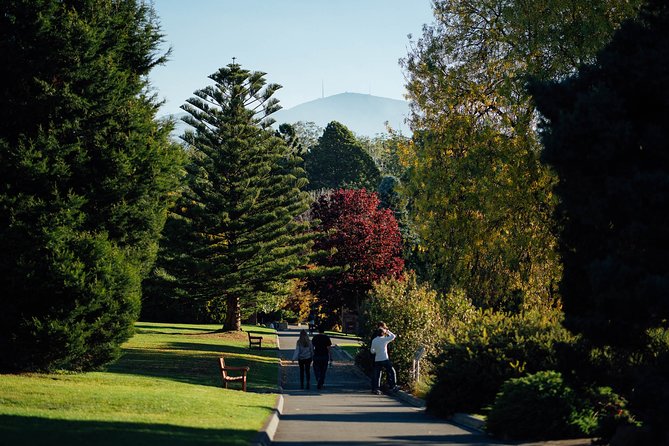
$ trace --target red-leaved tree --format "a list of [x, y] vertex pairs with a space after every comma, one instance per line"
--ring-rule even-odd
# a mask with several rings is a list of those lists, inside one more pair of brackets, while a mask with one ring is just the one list
[[321, 258], [318, 262], [321, 266], [342, 268], [341, 272], [312, 280], [310, 284], [313, 291], [317, 293], [321, 305], [331, 321], [336, 320], [342, 307], [357, 310], [362, 300], [375, 282], [384, 277], [399, 277], [405, 263], [401, 256], [401, 238], [398, 224], [391, 210], [379, 208], [379, 199], [376, 193], [371, 193], [364, 190], [348, 190], [340, 189], [321, 196], [311, 207], [312, 218], [320, 220], [318, 229], [327, 235], [316, 242], [315, 248], [329, 252], [328, 256]]

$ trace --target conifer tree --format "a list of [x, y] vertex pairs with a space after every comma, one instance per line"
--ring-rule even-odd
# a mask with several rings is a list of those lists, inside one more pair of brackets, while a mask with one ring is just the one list
[[210, 76], [215, 84], [198, 91], [182, 108], [191, 115], [183, 119], [195, 128], [194, 132], [187, 132], [184, 138], [194, 153], [187, 168], [189, 186], [184, 195], [186, 205], [177, 211], [190, 220], [198, 236], [197, 248], [191, 253], [197, 264], [192, 276], [198, 296], [212, 300], [219, 299], [225, 302], [224, 330], [240, 330], [241, 310], [264, 296], [279, 296], [288, 292], [287, 278], [296, 275], [308, 260], [307, 256], [313, 237], [307, 222], [297, 218], [309, 208], [308, 194], [300, 189], [307, 184], [301, 159], [282, 137], [271, 130], [271, 114], [279, 109], [278, 102], [272, 95], [281, 87], [276, 84], [266, 84], [265, 73], [248, 71], [233, 62]]
[[[585, 344], [597, 347], [586, 357], [589, 362], [600, 362], [603, 351], [609, 359], [594, 377], [598, 384], [609, 385], [629, 399], [631, 410], [656, 438], [637, 439], [636, 444], [664, 444], [669, 437], [669, 245], [669, 95], [666, 88], [669, 81], [669, 5], [663, 0], [648, 0], [636, 19], [625, 22], [610, 44], [600, 51], [595, 62], [580, 68], [577, 74], [560, 82], [546, 83], [536, 82], [531, 86], [538, 108], [544, 117], [542, 135], [545, 146], [543, 157], [556, 171], [560, 180], [555, 190], [560, 198], [559, 214], [563, 228], [560, 235], [560, 246], [564, 260], [564, 277], [561, 284], [567, 327], [580, 334]], [[633, 436], [619, 430], [621, 435], [610, 444], [622, 444]], [[576, 364], [576, 371], [587, 370], [590, 365]]]
[[92, 369], [117, 357], [120, 344], [128, 338], [139, 313], [141, 280], [151, 267], [167, 209], [173, 200], [170, 193], [178, 187], [181, 153], [167, 138], [172, 126], [156, 123], [157, 101], [147, 94], [147, 75], [153, 67], [166, 59], [158, 53], [162, 37], [152, 9], [137, 0], [6, 0], [0, 4], [0, 150], [0, 300], [0, 368], [12, 370]]
[[372, 158], [364, 149], [361, 143], [357, 141], [353, 133], [344, 125], [336, 121], [331, 121], [327, 126], [317, 144], [305, 157], [305, 167], [308, 173], [310, 190], [345, 188], [364, 188], [376, 191], [380, 180], [380, 173]]
[[602, 50], [594, 64], [581, 67], [577, 75], [558, 83], [534, 83], [533, 88], [539, 109], [545, 118], [543, 123], [544, 159], [557, 171], [560, 181], [556, 190], [561, 199], [560, 209], [564, 227], [560, 240], [565, 266], [562, 288], [568, 325], [598, 344], [638, 349], [649, 343], [647, 329], [660, 327], [667, 328], [669, 317], [669, 269], [665, 260], [669, 251], [667, 224], [669, 220], [669, 134], [666, 125], [669, 115], [669, 97], [665, 92], [668, 77], [669, 40], [666, 31], [669, 24], [669, 6], [658, 1], [645, 6], [640, 18], [628, 21], [615, 36], [613, 42]]

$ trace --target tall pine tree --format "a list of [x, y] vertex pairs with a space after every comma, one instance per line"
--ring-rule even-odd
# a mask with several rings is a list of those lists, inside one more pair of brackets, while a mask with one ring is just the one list
[[117, 357], [120, 344], [132, 334], [132, 325], [139, 313], [141, 279], [151, 267], [173, 190], [177, 189], [181, 152], [167, 138], [171, 127], [154, 121], [159, 104], [147, 92], [147, 75], [154, 66], [165, 61], [158, 53], [162, 37], [152, 9], [135, 0], [6, 0], [0, 6], [0, 162], [0, 306], [0, 368], [14, 370], [94, 368]]
[[196, 283], [197, 295], [213, 301], [219, 299], [225, 302], [224, 330], [239, 330], [241, 326], [241, 309], [264, 296], [277, 296], [287, 293], [287, 278], [296, 274], [307, 261], [313, 237], [306, 222], [297, 218], [309, 208], [308, 194], [300, 189], [307, 184], [301, 160], [287, 142], [268, 127], [274, 122], [269, 116], [279, 108], [277, 100], [271, 96], [281, 87], [275, 84], [266, 84], [263, 73], [244, 70], [235, 62], [209, 76], [215, 84], [198, 91], [182, 108], [191, 115], [184, 120], [195, 128], [195, 132], [187, 132], [184, 138], [194, 152], [188, 167], [189, 186], [184, 195], [185, 203], [178, 211], [189, 220], [198, 236], [197, 247], [191, 253], [196, 261], [190, 280]]

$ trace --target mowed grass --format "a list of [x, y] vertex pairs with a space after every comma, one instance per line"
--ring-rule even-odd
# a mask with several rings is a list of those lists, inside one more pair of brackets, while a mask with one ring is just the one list
[[338, 344], [339, 348], [344, 351], [346, 352], [354, 359], [362, 347], [362, 344], [358, 343], [359, 344]]
[[[247, 333], [216, 333], [218, 325], [200, 325], [143, 323], [136, 323], [137, 334], [123, 346], [123, 356], [104, 371], [83, 373], [0, 375], [0, 444], [9, 446], [30, 445], [229, 445], [247, 444], [262, 426], [276, 403], [278, 363], [274, 331], [258, 327], [243, 327], [263, 336], [263, 350], [248, 350]], [[226, 365], [248, 365], [251, 369], [248, 375], [248, 393], [241, 392], [239, 383], [231, 383], [229, 390], [223, 389], [218, 366], [218, 356], [226, 356]]]

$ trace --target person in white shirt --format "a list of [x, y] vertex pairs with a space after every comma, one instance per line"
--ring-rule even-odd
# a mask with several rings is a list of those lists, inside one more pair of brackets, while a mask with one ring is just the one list
[[374, 374], [372, 382], [372, 393], [377, 395], [381, 393], [379, 389], [380, 388], [381, 374], [382, 370], [386, 371], [388, 387], [392, 393], [398, 390], [396, 383], [396, 373], [389, 358], [387, 348], [389, 343], [393, 341], [396, 337], [387, 327], [381, 327], [376, 330], [376, 336], [372, 341], [370, 351], [374, 356]]

